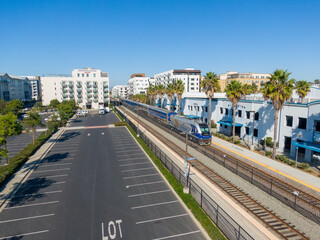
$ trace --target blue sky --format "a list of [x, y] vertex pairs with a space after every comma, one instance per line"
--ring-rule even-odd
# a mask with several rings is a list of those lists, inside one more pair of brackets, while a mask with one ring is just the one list
[[166, 70], [192, 67], [201, 70], [203, 74], [209, 71], [213, 71], [219, 74], [228, 71], [268, 73], [278, 68], [288, 69], [296, 79], [312, 81], [320, 76], [320, 0], [266, 0], [201, 0], [170, 0], [127, 0], [76, 1], [64, 0], [0, 0], [0, 27], [1, 31], [0, 44], [1, 48], [0, 71], [15, 75], [39, 75], [53, 73], [70, 73], [74, 68], [93, 67], [109, 72], [111, 85], [126, 84], [131, 74], [137, 72], [143, 72], [150, 76]]

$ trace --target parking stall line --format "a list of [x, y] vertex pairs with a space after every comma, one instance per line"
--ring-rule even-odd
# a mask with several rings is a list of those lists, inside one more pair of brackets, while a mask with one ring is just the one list
[[140, 194], [128, 195], [128, 197], [135, 197], [148, 195], [159, 194], [157, 193], [171, 192], [170, 188], [169, 190], [165, 190], [152, 192], [142, 193]]
[[155, 173], [153, 174], [139, 175], [135, 176], [125, 177], [122, 179], [127, 179], [138, 178], [151, 176], [160, 175], [158, 173]]
[[193, 234], [198, 233], [201, 231], [199, 230], [195, 231], [179, 234], [174, 235], [158, 238], [152, 240], [162, 240], [167, 239], [174, 238], [182, 236], [190, 235]]
[[139, 149], [131, 149], [129, 150], [125, 150], [117, 151], [117, 150], [114, 152], [118, 153], [122, 153], [123, 152], [128, 153], [137, 152], [141, 152], [141, 150]]
[[145, 154], [141, 152], [142, 153], [135, 153], [131, 154], [131, 153], [126, 154], [116, 155], [119, 157], [126, 156], [131, 155], [129, 156], [134, 155], [145, 155]]
[[124, 164], [120, 165], [120, 167], [129, 166], [137, 165], [146, 164], [150, 164], [150, 162], [139, 162], [141, 163], [136, 163]]
[[120, 171], [122, 172], [127, 172], [136, 171], [143, 170], [154, 169], [154, 167], [150, 167], [146, 168], [135, 169], [125, 170]]
[[[137, 160], [142, 160], [145, 158], [141, 157], [137, 157], [139, 158], [132, 158], [126, 159], [116, 160], [120, 162], [122, 161], [126, 161]], [[147, 159], [146, 156], [145, 159]]]
[[8, 207], [4, 208], [4, 210], [6, 210], [20, 208], [35, 206], [45, 205], [57, 203], [60, 201], [52, 201], [50, 202], [46, 202], [40, 203], [30, 204], [18, 206]]
[[156, 182], [151, 182], [138, 184], [128, 185], [126, 186], [127, 188], [139, 186], [149, 185], [154, 184], [162, 183], [165, 181], [154, 181]]
[[[44, 177], [46, 178], [50, 178], [61, 177], [65, 177], [69, 175], [67, 174], [62, 174], [60, 175], [48, 175]], [[35, 179], [36, 178], [40, 178], [38, 177], [34, 177], [32, 178], [28, 178], [28, 180]]]
[[[122, 143], [124, 144], [121, 143], [122, 148], [124, 146], [131, 146], [135, 143], [133, 142], [131, 143]], [[113, 141], [113, 143], [114, 143], [114, 142]], [[119, 142], [119, 144], [120, 144], [120, 143]]]
[[132, 210], [137, 209], [150, 207], [169, 204], [180, 202], [177, 200], [173, 200], [175, 201], [171, 201], [159, 203], [145, 205], [133, 207], [131, 208]]
[[25, 236], [38, 234], [42, 233], [49, 232], [49, 230], [43, 230], [41, 231], [33, 232], [20, 234], [12, 236], [0, 237], [1, 240], [4, 240], [13, 238], [17, 238], [20, 237], [18, 238]]
[[12, 219], [8, 220], [0, 221], [0, 224], [12, 222], [27, 220], [32, 219], [47, 217], [53, 216], [56, 214], [48, 214], [44, 215], [41, 215], [28, 217], [22, 218]]
[[156, 221], [169, 219], [181, 217], [188, 216], [188, 214], [186, 213], [184, 214], [183, 214], [171, 216], [160, 218], [153, 219], [141, 221], [140, 222], [136, 222], [137, 225], [140, 224], [154, 222]]
[[56, 166], [65, 165], [69, 165], [73, 163], [59, 163], [49, 164], [41, 163], [43, 164], [39, 165], [39, 169], [41, 167], [47, 167]]
[[41, 173], [46, 172], [59, 171], [63, 171], [70, 170], [70, 168], [65, 168], [61, 169], [58, 169], [44, 170], [39, 171], [35, 170], [34, 173]]

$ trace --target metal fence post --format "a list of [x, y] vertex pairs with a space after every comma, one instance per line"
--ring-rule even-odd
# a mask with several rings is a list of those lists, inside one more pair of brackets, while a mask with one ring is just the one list
[[273, 179], [271, 179], [270, 184], [270, 193], [268, 194], [272, 195], [272, 191], [273, 183]]
[[202, 191], [203, 192], [202, 188], [200, 188], [201, 192], [200, 190], [201, 197], [200, 195], [200, 205], [202, 209], [202, 203], [203, 195]]

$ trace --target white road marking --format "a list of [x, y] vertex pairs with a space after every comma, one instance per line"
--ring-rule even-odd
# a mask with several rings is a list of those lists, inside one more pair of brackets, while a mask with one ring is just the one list
[[128, 188], [131, 187], [140, 186], [153, 184], [162, 183], [165, 181], [157, 181], [156, 182], [152, 182], [137, 184], [129, 185], [125, 186]]
[[134, 148], [135, 149], [138, 147], [133, 145], [132, 146], [128, 146], [124, 148], [124, 147], [121, 146], [117, 147], [119, 146], [114, 146], [115, 150], [120, 149], [129, 149]]
[[139, 162], [141, 163], [136, 163], [124, 164], [120, 165], [121, 167], [126, 166], [138, 165], [143, 164], [150, 164], [150, 162]]
[[35, 170], [34, 173], [50, 172], [53, 171], [61, 171], [70, 170], [70, 168], [64, 168], [62, 169], [58, 169], [44, 170], [39, 171]]
[[122, 179], [127, 179], [136, 178], [145, 177], [158, 175], [160, 174], [157, 173], [153, 174], [141, 175], [135, 176], [125, 177]]
[[[63, 174], [59, 175], [51, 175], [45, 176], [45, 178], [49, 178], [62, 177], [68, 176], [68, 174]], [[33, 177], [35, 178], [31, 178], [27, 179], [29, 180], [37, 178], [40, 178], [38, 177]]]
[[47, 167], [56, 166], [65, 165], [69, 165], [73, 163], [55, 163], [53, 164], [43, 164], [39, 165], [39, 169], [41, 167]]
[[185, 213], [187, 214], [183, 214], [166, 217], [153, 219], [137, 222], [136, 223], [136, 224], [140, 224], [152, 222], [162, 220], [174, 218], [186, 216], [189, 214]]
[[44, 205], [56, 203], [60, 202], [58, 201], [52, 201], [50, 202], [46, 202], [40, 203], [30, 204], [18, 206], [9, 207], [3, 208], [6, 209], [11, 209], [20, 208], [34, 206]]
[[165, 237], [153, 239], [154, 240], [160, 240], [172, 238], [183, 236], [192, 234], [197, 233], [198, 233], [201, 231], [199, 230], [195, 231], [179, 234], [173, 235]]
[[44, 231], [39, 231], [35, 232], [25, 233], [17, 235], [12, 236], [0, 237], [0, 239], [5, 239], [3, 240], [8, 239], [20, 237], [31, 235], [42, 233], [49, 232], [49, 230], [42, 230]]
[[50, 191], [41, 193], [29, 194], [16, 195], [12, 195], [14, 196], [10, 199], [24, 196], [34, 196], [42, 194], [49, 194], [62, 192], [62, 190], [58, 190], [56, 191]]
[[133, 155], [145, 155], [145, 154], [141, 152], [142, 153], [134, 153], [120, 154], [116, 156], [118, 157], [125, 157]]
[[117, 151], [117, 150], [114, 152], [119, 153], [124, 153], [122, 152], [128, 153], [129, 151], [132, 152], [138, 152], [136, 151], [141, 152], [141, 150], [139, 149], [133, 149], [131, 150], [127, 150]]
[[[139, 159], [140, 160], [144, 159], [144, 157], [137, 157], [139, 158], [134, 158], [126, 159], [116, 160], [119, 161], [124, 161], [137, 160]], [[146, 156], [145, 159], [147, 159]]]
[[136, 171], [141, 170], [154, 169], [154, 167], [151, 167], [147, 168], [143, 168], [137, 169], [123, 170], [120, 172], [125, 172]]
[[171, 201], [159, 203], [152, 204], [139, 206], [135, 207], [130, 208], [132, 209], [137, 209], [149, 207], [163, 205], [174, 203], [179, 202], [178, 200], [173, 200], [175, 201]]
[[[121, 144], [121, 147], [129, 145], [127, 146], [131, 146], [136, 143], [132, 142], [133, 143], [122, 143], [120, 142], [115, 144]], [[111, 142], [114, 143], [116, 142]]]
[[47, 214], [45, 215], [41, 215], [29, 217], [21, 218], [14, 219], [8, 220], [0, 221], [0, 224], [5, 223], [19, 221], [33, 219], [38, 218], [47, 217], [55, 215], [56, 214]]
[[157, 194], [158, 193], [169, 192], [172, 190], [163, 190], [161, 191], [151, 192], [139, 194], [130, 195], [127, 197], [134, 197], [148, 195]]

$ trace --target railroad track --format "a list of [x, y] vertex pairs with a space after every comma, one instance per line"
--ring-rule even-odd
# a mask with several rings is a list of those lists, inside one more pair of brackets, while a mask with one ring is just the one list
[[[261, 189], [306, 217], [318, 224], [320, 224], [320, 199], [319, 199], [297, 187], [292, 185], [292, 183], [281, 180], [277, 177], [263, 171], [249, 164], [238, 158], [236, 158], [214, 146], [200, 146], [199, 144], [189, 141], [188, 145], [192, 147], [208, 157], [254, 185]], [[140, 111], [139, 115], [151, 121], [163, 130], [168, 132], [168, 125], [163, 120], [159, 120], [159, 118], [151, 117], [144, 111]], [[178, 132], [171, 129], [170, 134], [184, 142], [186, 140]]]
[[[305, 234], [296, 229], [294, 225], [284, 219], [279, 218], [276, 214], [266, 208], [249, 196], [244, 192], [225, 179], [214, 171], [210, 169], [196, 159], [189, 160], [190, 164], [205, 176], [214, 184], [217, 186], [233, 199], [240, 205], [262, 222], [276, 234], [283, 239], [294, 240], [303, 240], [308, 239]], [[139, 124], [149, 131], [165, 144], [180, 155], [184, 155], [185, 151], [179, 147], [174, 143], [144, 123], [139, 121]], [[138, 119], [130, 113], [122, 108], [122, 110], [136, 121], [138, 121]]]

